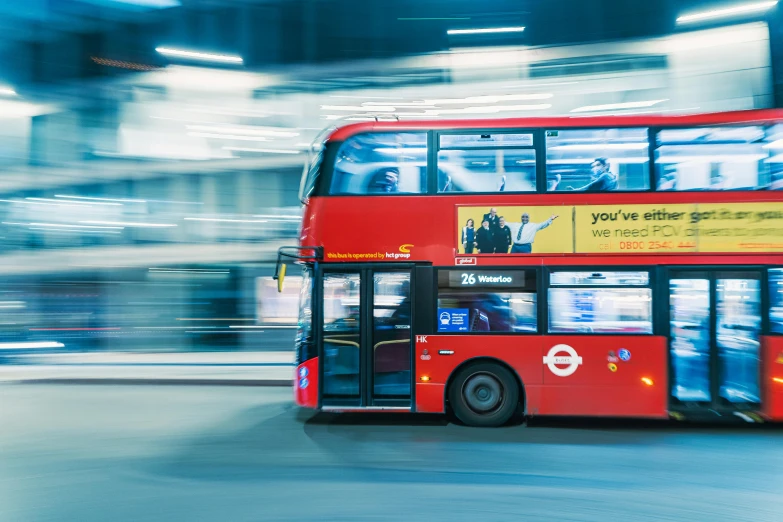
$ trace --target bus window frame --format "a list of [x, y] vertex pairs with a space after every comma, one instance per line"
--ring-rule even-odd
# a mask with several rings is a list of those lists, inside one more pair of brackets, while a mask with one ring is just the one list
[[483, 271], [502, 270], [526, 271], [534, 273], [536, 278], [535, 290], [536, 300], [536, 332], [493, 331], [483, 332], [438, 332], [438, 307], [439, 295], [438, 277], [441, 270], [452, 271], [461, 269], [455, 266], [435, 266], [433, 276], [434, 300], [430, 323], [433, 333], [439, 335], [480, 336], [529, 336], [546, 335], [541, 329], [542, 325], [541, 318], [543, 300], [539, 299], [542, 286], [542, 272], [543, 268], [539, 266], [502, 266], [482, 265], [478, 267], [469, 267], [474, 269]]
[[[661, 193], [707, 193], [711, 194], [732, 193], [743, 193], [776, 192], [772, 190], [768, 186], [752, 188], [724, 189], [717, 190], [712, 188], [683, 190], [658, 190], [657, 162], [655, 162], [655, 154], [661, 146], [658, 142], [658, 135], [661, 131], [670, 130], [677, 130], [741, 127], [761, 127], [765, 130], [777, 124], [765, 121], [758, 123], [750, 122], [723, 124], [695, 125], [680, 125], [676, 126], [654, 127], [654, 132], [649, 136], [650, 144], [650, 157], [651, 175], [650, 182], [654, 192]], [[652, 132], [653, 127], [649, 127]]]
[[[660, 279], [658, 267], [646, 265], [585, 265], [581, 266], [565, 266], [543, 267], [543, 283], [545, 295], [545, 314], [542, 335], [559, 336], [661, 336], [661, 327], [656, 309], [656, 303], [660, 300], [658, 288]], [[610, 289], [625, 288], [645, 288], [650, 289], [650, 295], [652, 300], [650, 317], [651, 325], [651, 331], [646, 333], [640, 332], [627, 333], [597, 332], [549, 332], [549, 288], [583, 289], [590, 288]], [[649, 274], [648, 285], [550, 285], [550, 277], [552, 272], [642, 272], [643, 270]]]
[[[321, 184], [319, 195], [331, 197], [375, 197], [379, 196], [388, 197], [410, 197], [431, 195], [430, 188], [430, 156], [431, 152], [430, 143], [431, 134], [436, 131], [425, 129], [410, 130], [405, 128], [398, 130], [365, 131], [354, 134], [342, 141], [327, 141], [324, 146], [324, 155], [322, 159], [322, 167], [320, 172]], [[333, 180], [337, 156], [341, 148], [350, 140], [363, 135], [380, 135], [383, 134], [425, 134], [427, 152], [425, 154], [425, 176], [420, 192], [381, 193], [330, 193]], [[324, 165], [328, 165], [328, 171], [324, 170]]]
[[[765, 121], [761, 122], [734, 122], [726, 124], [695, 124], [670, 125], [620, 124], [609, 126], [590, 125], [567, 127], [549, 126], [537, 128], [523, 127], [496, 128], [492, 127], [471, 127], [448, 129], [406, 129], [402, 124], [399, 130], [382, 129], [359, 132], [342, 141], [333, 141], [327, 140], [324, 144], [320, 171], [310, 196], [347, 197], [361, 197], [390, 196], [382, 193], [354, 194], [330, 194], [337, 152], [347, 140], [359, 135], [374, 134], [423, 133], [427, 135], [426, 171], [426, 184], [419, 193], [406, 193], [392, 194], [395, 197], [436, 196], [453, 196], [542, 195], [546, 194], [556, 197], [583, 193], [567, 191], [547, 191], [546, 130], [595, 130], [641, 128], [647, 128], [648, 150], [648, 188], [639, 190], [615, 190], [605, 194], [686, 193], [694, 192], [714, 194], [729, 193], [735, 194], [756, 193], [765, 191], [774, 192], [765, 187], [752, 189], [675, 191], [658, 191], [655, 153], [658, 148], [657, 139], [658, 133], [664, 130], [728, 127], [743, 127], [757, 125], [766, 128], [772, 126], [774, 122]], [[453, 147], [439, 149], [440, 135], [481, 134], [512, 134], [529, 133], [533, 135], [533, 146], [488, 147], [484, 148], [470, 147], [470, 150], [491, 149], [533, 149], [536, 154], [536, 190], [527, 192], [510, 191], [470, 192], [438, 192], [438, 155], [441, 150], [458, 150]]]
[[[440, 196], [449, 195], [481, 196], [486, 195], [503, 195], [507, 194], [518, 195], [527, 195], [540, 194], [542, 185], [540, 173], [542, 166], [542, 150], [544, 128], [514, 127], [516, 128], [472, 128], [441, 130], [433, 130], [433, 147], [428, 146], [428, 154], [431, 158], [434, 166], [432, 170], [428, 167], [427, 177], [432, 180], [430, 184], [433, 191], [428, 194]], [[535, 190], [527, 191], [505, 191], [461, 192], [440, 192], [439, 187], [439, 154], [442, 149], [447, 151], [456, 150], [533, 150], [536, 156], [535, 169]], [[464, 135], [466, 134], [531, 134], [533, 138], [533, 146], [500, 146], [474, 147], [450, 147], [440, 148], [440, 137], [444, 135]], [[546, 180], [544, 176], [543, 185], [546, 189]]]

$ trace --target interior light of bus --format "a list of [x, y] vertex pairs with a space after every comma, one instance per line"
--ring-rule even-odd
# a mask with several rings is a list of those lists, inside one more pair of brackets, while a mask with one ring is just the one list
[[420, 380], [424, 382], [428, 382], [430, 379], [430, 377], [425, 375], [420, 377]]
[[645, 385], [649, 386], [653, 386], [654, 384], [653, 380], [647, 377], [642, 377], [641, 380]]
[[774, 377], [773, 380], [775, 382], [783, 384], [783, 378], [778, 377]]

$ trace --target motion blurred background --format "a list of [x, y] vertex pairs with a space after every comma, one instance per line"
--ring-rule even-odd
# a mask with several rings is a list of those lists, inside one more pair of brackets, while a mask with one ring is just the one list
[[297, 191], [303, 167], [325, 128], [346, 122], [389, 118], [412, 119], [705, 112], [783, 106], [783, 9], [774, 2], [748, 2], [757, 7], [719, 17], [689, 18], [689, 14], [746, 4], [736, 0], [488, 0], [65, 0], [0, 0], [0, 290], [0, 363], [24, 362], [28, 356], [118, 352], [250, 352], [292, 349], [298, 310], [298, 278], [287, 277], [285, 293], [278, 295], [271, 279], [277, 247], [296, 243], [301, 211]]

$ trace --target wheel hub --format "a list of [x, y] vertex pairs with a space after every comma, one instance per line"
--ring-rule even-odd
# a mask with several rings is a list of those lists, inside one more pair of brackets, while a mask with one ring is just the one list
[[469, 408], [478, 413], [488, 413], [494, 410], [502, 403], [503, 395], [503, 389], [501, 384], [494, 376], [482, 373], [472, 376], [467, 380], [463, 389], [463, 395]]

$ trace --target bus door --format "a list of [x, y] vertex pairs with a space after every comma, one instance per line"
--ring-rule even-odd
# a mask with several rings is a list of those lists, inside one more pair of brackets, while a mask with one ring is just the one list
[[338, 267], [324, 267], [322, 274], [323, 311], [320, 336], [322, 349], [321, 403], [322, 409], [339, 408], [368, 408], [407, 409], [411, 408], [412, 372], [412, 267], [401, 265], [366, 266], [347, 265]]
[[760, 346], [762, 322], [762, 270], [752, 269], [694, 269], [670, 269], [668, 280], [669, 307], [668, 311], [670, 366], [670, 398], [673, 411], [684, 413], [709, 412], [720, 415], [760, 409]]

